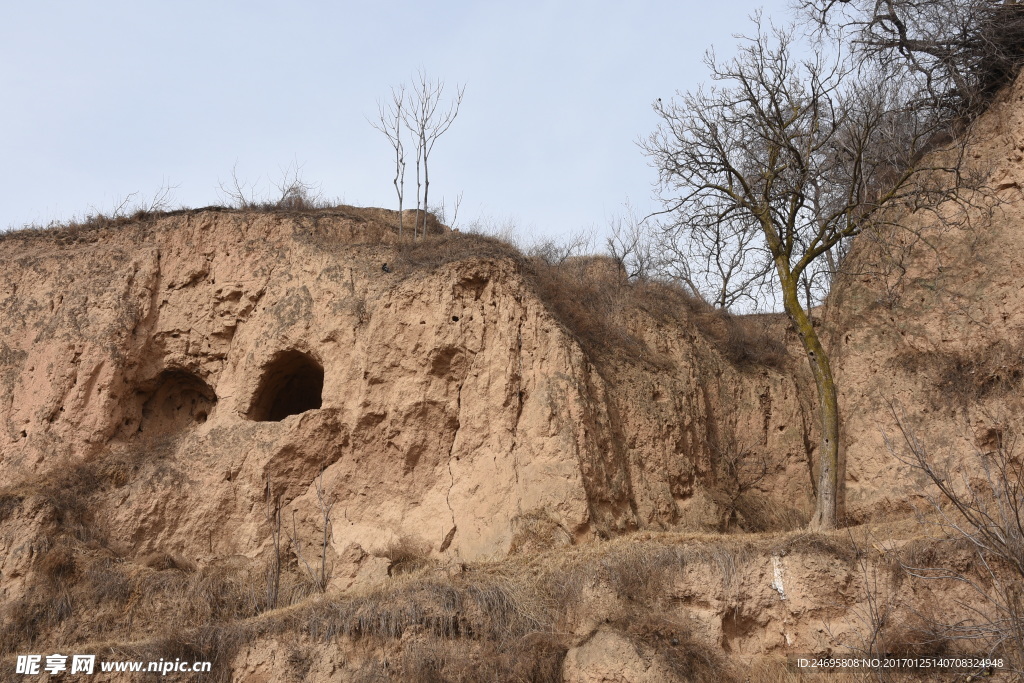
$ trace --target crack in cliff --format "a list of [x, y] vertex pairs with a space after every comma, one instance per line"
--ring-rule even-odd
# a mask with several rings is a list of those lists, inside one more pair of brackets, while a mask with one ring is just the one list
[[516, 412], [512, 424], [512, 440], [510, 451], [513, 472], [516, 484], [519, 484], [518, 467], [518, 461], [516, 455], [516, 451], [518, 443], [518, 427], [524, 407], [524, 393], [522, 385], [523, 369], [522, 336], [523, 318], [520, 316], [517, 328], [517, 339], [515, 352], [516, 372], [513, 378], [514, 384], [510, 388], [514, 394], [516, 402]]
[[476, 355], [467, 368], [466, 372], [460, 380], [456, 397], [456, 426], [449, 449], [447, 465], [450, 478], [449, 486], [446, 492], [446, 504], [451, 515], [452, 528], [444, 537], [439, 551], [444, 552], [448, 548], [454, 537], [457, 527], [454, 510], [450, 501], [450, 496], [455, 484], [454, 473], [452, 469], [452, 461], [454, 457], [454, 451], [461, 425], [461, 395], [466, 379], [476, 360]]

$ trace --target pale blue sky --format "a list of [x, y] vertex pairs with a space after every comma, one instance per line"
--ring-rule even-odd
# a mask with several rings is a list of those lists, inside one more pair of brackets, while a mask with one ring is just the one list
[[628, 196], [640, 210], [652, 210], [651, 183], [656, 177], [634, 142], [657, 126], [650, 102], [705, 81], [704, 51], [713, 45], [720, 56], [731, 54], [734, 33], [749, 30], [748, 14], [762, 6], [768, 16], [783, 20], [787, 0], [576, 2], [526, 0], [519, 2], [368, 3], [340, 2], [95, 1], [90, 3], [39, 0], [3, 3], [0, 12], [0, 229], [83, 215], [93, 208], [107, 212], [132, 191], [147, 199], [164, 183], [178, 186], [172, 193], [173, 204], [196, 207], [219, 203], [218, 182], [229, 180], [236, 164], [239, 178], [268, 187], [293, 160], [302, 165], [305, 180], [319, 184], [325, 196], [357, 205], [395, 207], [392, 153], [385, 138], [367, 123], [379, 100], [422, 67], [433, 77], [467, 85], [460, 118], [436, 145], [431, 162], [431, 204], [464, 193], [459, 221], [514, 222], [523, 232], [552, 237], [594, 226], [600, 233]]

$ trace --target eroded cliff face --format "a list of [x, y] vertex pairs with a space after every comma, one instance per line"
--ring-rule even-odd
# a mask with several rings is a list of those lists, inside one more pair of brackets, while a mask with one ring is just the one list
[[[233, 556], [265, 560], [278, 527], [313, 548], [327, 530], [332, 587], [345, 588], [364, 575], [384, 576], [397, 547], [458, 560], [498, 559], [546, 528], [547, 542], [570, 544], [644, 528], [718, 528], [735, 521], [738, 494], [798, 520], [810, 506], [808, 447], [813, 416], [801, 407], [796, 383], [775, 369], [734, 366], [719, 353], [683, 312], [669, 321], [632, 310], [622, 322], [657, 362], [587, 351], [538, 296], [521, 259], [469, 255], [426, 266], [403, 261], [391, 232], [389, 211], [342, 209], [311, 216], [217, 211], [184, 212], [86, 232], [7, 235], [0, 265], [0, 425], [0, 473], [10, 486], [77, 464], [113, 462], [87, 492], [91, 517], [118, 551], [134, 557], [160, 550], [205, 565]], [[39, 508], [27, 483], [7, 511], [0, 569], [9, 597], [30, 566]], [[438, 226], [432, 240], [469, 240]], [[280, 501], [282, 523], [275, 523], [274, 502]]]
[[983, 475], [983, 457], [1001, 447], [1012, 447], [1012, 435], [1021, 433], [1024, 405], [1021, 394], [1024, 365], [1024, 242], [1020, 238], [1024, 173], [1024, 81], [1018, 80], [976, 123], [964, 153], [965, 184], [979, 190], [964, 193], [964, 204], [900, 217], [899, 228], [886, 232], [881, 243], [866, 236], [857, 241], [847, 267], [849, 272], [831, 296], [826, 324], [836, 367], [843, 423], [843, 452], [846, 468], [847, 512], [852, 523], [881, 518], [929, 507], [921, 475], [895, 455], [907, 455], [896, 414], [929, 451], [938, 466], [975, 477]]

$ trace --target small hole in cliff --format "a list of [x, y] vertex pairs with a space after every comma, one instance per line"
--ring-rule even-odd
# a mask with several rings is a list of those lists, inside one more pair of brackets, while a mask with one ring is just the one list
[[[199, 415], [207, 416], [217, 400], [214, 390], [206, 382], [191, 372], [181, 369], [167, 369], [140, 390], [139, 395], [142, 400], [141, 417], [138, 431], [150, 434], [165, 434], [183, 430], [198, 420]], [[130, 424], [130, 418], [125, 423]]]
[[452, 320], [453, 322], [457, 322], [459, 321], [459, 317], [457, 316], [452, 316]]
[[248, 413], [249, 418], [256, 421], [280, 421], [289, 416], [298, 414], [321, 407], [324, 378], [324, 369], [317, 361], [302, 352], [288, 351], [278, 355], [266, 368]]
[[195, 419], [196, 423], [201, 424], [205, 423], [209, 417], [205, 411], [200, 411], [195, 414]]

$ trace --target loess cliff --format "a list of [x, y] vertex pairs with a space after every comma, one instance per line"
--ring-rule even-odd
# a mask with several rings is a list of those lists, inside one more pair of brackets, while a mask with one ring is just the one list
[[[971, 594], [959, 583], [912, 585], [891, 558], [895, 544], [925, 557], [937, 547], [913, 519], [929, 507], [921, 474], [895, 456], [896, 415], [943, 451], [947, 464], [969, 466], [1019, 430], [1024, 346], [1024, 244], [1016, 237], [1024, 162], [1024, 87], [1016, 86], [984, 117], [973, 156], [1003, 201], [979, 207], [969, 226], [946, 232], [920, 216], [922, 244], [903, 246], [899, 260], [862, 240], [820, 320], [837, 367], [844, 423], [845, 509], [856, 531], [812, 535], [801, 532], [813, 507], [817, 437], [813, 386], [784, 318], [719, 316], [671, 287], [626, 282], [614, 263], [598, 257], [555, 263], [527, 257], [493, 238], [455, 232], [435, 222], [421, 240], [399, 239], [397, 212], [346, 207], [301, 212], [200, 209], [2, 235], [0, 243], [0, 650], [6, 668], [17, 654], [77, 648], [113, 657], [209, 660], [222, 680], [727, 680], [754, 672], [765, 680], [786, 680], [779, 659], [796, 652], [839, 652], [864, 641], [863, 623], [878, 603], [878, 585], [905, 632], [924, 628], [926, 610], [953, 613]], [[942, 556], [968, 571], [970, 550], [954, 544]]]

